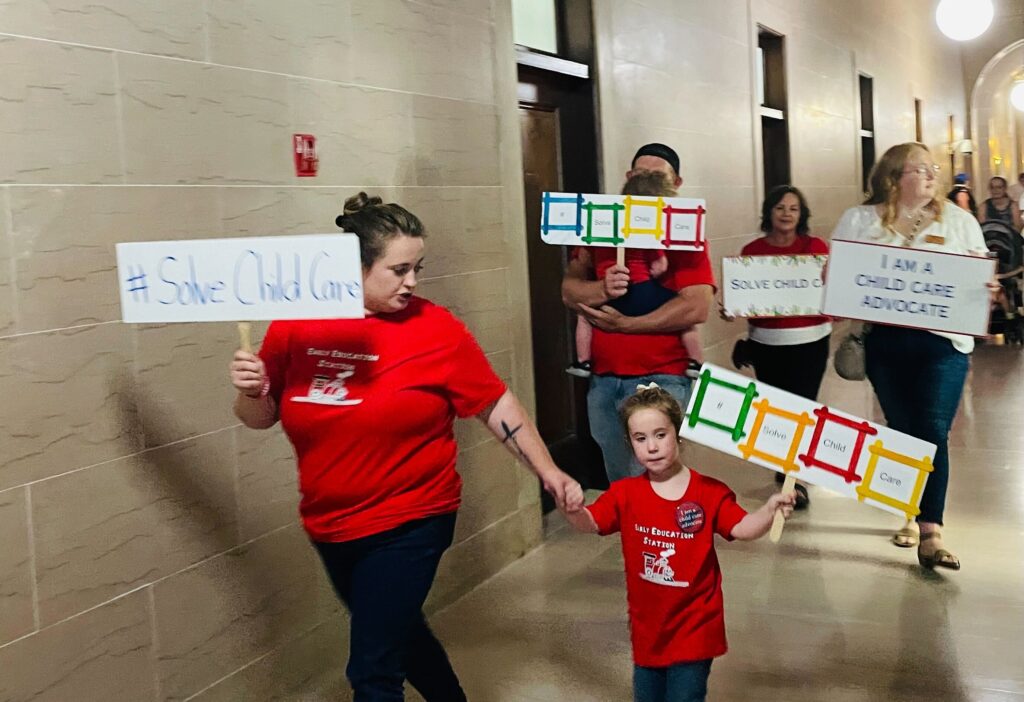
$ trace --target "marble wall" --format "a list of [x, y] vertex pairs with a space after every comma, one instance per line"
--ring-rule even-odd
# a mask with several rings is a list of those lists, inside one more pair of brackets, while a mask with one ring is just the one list
[[[967, 117], [959, 44], [943, 37], [934, 23], [932, 3], [917, 2], [796, 0], [595, 0], [605, 186], [614, 190], [637, 146], [648, 141], [664, 141], [680, 152], [684, 182], [681, 195], [707, 198], [709, 210], [708, 230], [717, 271], [722, 255], [735, 255], [756, 233], [763, 194], [760, 117], [755, 105], [755, 58], [758, 24], [785, 36], [792, 182], [809, 196], [814, 234], [827, 237], [843, 210], [861, 200], [858, 71], [874, 77], [876, 153], [915, 137], [914, 98], [923, 100], [923, 138], [933, 149], [937, 162], [945, 165], [944, 184], [951, 182], [946, 154], [948, 115], [962, 131]], [[715, 317], [703, 329], [711, 360], [725, 361], [736, 336], [744, 332], [743, 324], [726, 324]]]
[[[421, 216], [431, 232], [422, 294], [452, 308], [466, 321], [500, 373], [532, 404], [521, 185], [510, 10], [489, 0], [9, 0], [0, 6], [0, 408], [0, 701], [238, 700], [289, 699], [340, 676], [345, 656], [344, 618], [298, 525], [294, 456], [279, 430], [254, 432], [236, 424], [226, 367], [237, 341], [233, 324], [127, 325], [120, 323], [114, 259], [116, 241], [330, 232], [344, 198], [362, 189], [402, 203]], [[538, 486], [479, 425], [459, 425], [467, 504], [429, 605], [436, 610], [540, 542]], [[318, 137], [321, 172], [316, 179], [297, 179], [292, 171], [291, 134], [308, 131]]]

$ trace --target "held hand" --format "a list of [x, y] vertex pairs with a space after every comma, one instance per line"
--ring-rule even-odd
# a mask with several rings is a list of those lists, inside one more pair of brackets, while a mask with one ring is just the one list
[[613, 308], [606, 305], [598, 309], [584, 305], [580, 305], [580, 312], [587, 320], [591, 325], [606, 332], [619, 333], [629, 333], [630, 323], [633, 318], [624, 315]]
[[241, 393], [249, 397], [255, 398], [260, 396], [266, 377], [266, 373], [264, 363], [257, 355], [239, 350], [235, 352], [234, 357], [229, 367], [232, 385]]
[[626, 294], [629, 282], [629, 269], [625, 266], [616, 265], [609, 268], [606, 272], [604, 278], [604, 293], [609, 300], [619, 298]]
[[566, 512], [575, 512], [583, 507], [583, 492], [579, 483], [561, 470], [557, 469], [540, 477], [544, 488], [554, 499], [558, 510]]
[[780, 510], [784, 518], [788, 519], [791, 515], [796, 501], [796, 491], [786, 493], [777, 493], [771, 496], [766, 503], [766, 509], [772, 514]]

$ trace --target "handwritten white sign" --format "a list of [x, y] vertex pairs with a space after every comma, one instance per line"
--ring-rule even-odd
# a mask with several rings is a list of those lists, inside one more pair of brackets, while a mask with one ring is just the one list
[[363, 317], [362, 277], [358, 240], [355, 235], [335, 233], [322, 235], [121, 243], [116, 248], [123, 322], [134, 323], [349, 318]]
[[809, 400], [712, 364], [704, 364], [695, 385], [680, 433], [682, 437], [775, 471], [793, 474], [796, 478], [883, 510], [911, 518], [919, 514], [919, 503], [933, 464], [935, 445]]
[[824, 313], [833, 316], [928, 330], [982, 336], [987, 335], [990, 311], [990, 294], [986, 285], [995, 275], [995, 261], [986, 258], [858, 242], [834, 241], [831, 248], [824, 302]]
[[723, 301], [726, 312], [735, 317], [789, 317], [821, 314], [824, 287], [822, 271], [828, 257], [824, 255], [793, 255], [789, 256], [751, 256], [727, 257], [722, 259]]
[[697, 251], [706, 248], [705, 230], [707, 213], [704, 199], [666, 198], [654, 196], [626, 196], [622, 195], [544, 192], [541, 204], [541, 237], [546, 244], [561, 245]]

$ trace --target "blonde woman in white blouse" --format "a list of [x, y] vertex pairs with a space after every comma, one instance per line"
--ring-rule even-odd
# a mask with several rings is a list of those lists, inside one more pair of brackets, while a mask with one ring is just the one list
[[[938, 448], [922, 499], [916, 526], [910, 523], [893, 535], [893, 542], [900, 547], [917, 547], [921, 566], [960, 569], [959, 559], [944, 547], [941, 532], [949, 473], [948, 437], [960, 400], [975, 342], [971, 336], [911, 329], [875, 324], [865, 340], [867, 373], [890, 427], [932, 443]], [[979, 225], [971, 214], [944, 199], [939, 193], [938, 170], [927, 147], [917, 143], [905, 143], [890, 148], [876, 165], [870, 177], [871, 195], [863, 205], [846, 210], [837, 226], [832, 239], [868, 242], [942, 252], [986, 256], [987, 248]]]

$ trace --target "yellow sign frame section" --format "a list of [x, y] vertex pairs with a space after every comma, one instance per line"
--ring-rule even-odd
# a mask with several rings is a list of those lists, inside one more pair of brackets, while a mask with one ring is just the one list
[[[808, 427], [814, 425], [815, 421], [807, 412], [797, 413], [774, 407], [770, 403], [765, 397], [751, 404], [756, 411], [754, 423], [746, 443], [742, 444], [737, 447], [744, 459], [748, 460], [753, 456], [779, 467], [786, 473], [797, 472], [801, 469], [795, 460], [805, 431]], [[755, 446], [764, 421], [767, 415], [773, 415], [794, 422], [796, 425], [793, 437], [786, 456], [782, 457], [760, 450]]]
[[[626, 195], [623, 201], [625, 206], [624, 221], [621, 231], [623, 238], [627, 239], [632, 235], [652, 235], [660, 242], [665, 233], [664, 228], [664, 212], [665, 202], [663, 198], [659, 197], [655, 200], [647, 200]], [[633, 206], [655, 208], [656, 216], [655, 223], [652, 228], [632, 228], [630, 224]]]
[[[869, 447], [870, 456], [863, 480], [856, 488], [859, 501], [870, 499], [904, 512], [908, 520], [913, 518], [920, 514], [920, 509], [913, 505], [919, 503], [925, 484], [927, 475], [934, 470], [931, 458], [927, 457], [920, 459], [886, 449], [881, 440], [876, 440]], [[915, 482], [908, 502], [902, 502], [890, 496], [874, 491], [871, 487], [880, 458], [885, 458], [897, 463], [918, 470], [917, 478]]]

